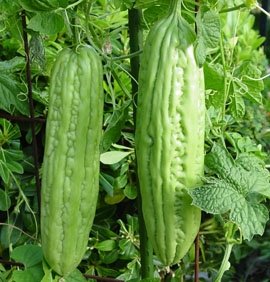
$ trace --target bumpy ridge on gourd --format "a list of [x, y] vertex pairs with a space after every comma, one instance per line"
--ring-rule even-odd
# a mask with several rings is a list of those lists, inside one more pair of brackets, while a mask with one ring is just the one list
[[186, 253], [190, 247], [198, 231], [200, 223], [200, 210], [191, 204], [191, 199], [187, 191], [200, 183], [203, 170], [204, 148], [204, 101], [203, 74], [195, 62], [192, 45], [185, 42], [185, 34], [179, 34], [179, 25], [183, 24], [183, 20], [176, 13], [172, 14], [158, 23], [150, 32], [145, 44], [139, 80], [139, 90], [137, 114], [136, 137], [135, 135], [139, 179], [141, 188], [143, 211], [149, 238], [153, 245], [155, 253], [165, 265], [170, 265], [179, 261]]
[[89, 234], [94, 217], [99, 187], [98, 181], [99, 177], [99, 144], [101, 136], [103, 112], [102, 67], [100, 59], [93, 49], [89, 47], [81, 47], [76, 51], [67, 49], [62, 51], [56, 61], [51, 77], [49, 110], [46, 129], [45, 151], [42, 172], [42, 191], [41, 224], [42, 246], [45, 258], [51, 267], [59, 274], [66, 276], [79, 264], [86, 250]]

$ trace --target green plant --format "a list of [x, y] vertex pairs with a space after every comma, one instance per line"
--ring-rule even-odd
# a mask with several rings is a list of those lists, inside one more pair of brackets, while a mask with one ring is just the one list
[[64, 49], [57, 58], [52, 73], [49, 92], [50, 96], [46, 133], [45, 152], [42, 173], [41, 233], [44, 256], [51, 267], [59, 274], [66, 276], [80, 263], [86, 249], [89, 233], [94, 217], [99, 188], [98, 184], [99, 166], [99, 147], [102, 128], [103, 106], [102, 75], [102, 67], [100, 58], [91, 47], [80, 47], [75, 50]]
[[69, 1], [67, 0], [41, 0], [43, 1], [37, 0], [19, 0], [19, 4], [25, 9], [28, 11], [35, 12], [40, 11], [44, 12], [45, 11], [52, 11], [60, 7], [65, 7], [67, 6]]
[[[0, 105], [0, 144], [0, 280], [11, 282], [80, 281], [94, 281], [107, 278], [133, 282], [144, 281], [219, 281], [222, 276], [222, 281], [266, 281], [269, 276], [269, 220], [267, 226], [269, 204], [269, 177], [264, 169], [270, 167], [269, 92], [268, 64], [265, 54], [268, 39], [260, 36], [256, 29], [262, 17], [261, 1], [239, 0], [182, 0], [181, 15], [192, 26], [196, 26], [196, 38], [194, 42], [195, 57], [197, 62], [204, 70], [206, 106], [205, 149], [205, 172], [203, 184], [189, 190], [195, 204], [204, 209], [198, 239], [179, 263], [166, 268], [152, 252], [151, 245], [144, 231], [144, 225], [140, 207], [140, 194], [136, 170], [136, 155], [134, 149], [134, 121], [136, 117], [138, 77], [132, 66], [132, 59], [140, 65], [144, 41], [152, 26], [167, 15], [171, 1], [165, 0], [48, 0], [0, 0], [1, 11], [0, 20], [0, 90], [1, 94]], [[100, 161], [99, 197], [95, 217], [83, 258], [77, 269], [62, 279], [44, 261], [40, 243], [39, 200], [38, 170], [42, 161], [45, 129], [45, 122], [48, 104], [48, 83], [50, 79], [52, 66], [60, 50], [76, 42], [92, 45], [103, 58], [104, 121]], [[43, 11], [33, 5], [28, 6], [21, 4], [33, 2], [51, 3], [56, 8]], [[29, 117], [29, 101], [31, 87], [34, 101], [34, 119]], [[24, 59], [28, 48], [31, 68], [31, 77], [26, 78], [26, 70], [30, 72]], [[38, 153], [34, 153], [31, 147], [35, 133], [37, 140]], [[26, 40], [22, 32], [28, 34], [29, 48], [24, 47]], [[156, 85], [165, 85], [164, 75]], [[40, 161], [38, 165], [33, 160], [33, 155]], [[26, 26], [21, 24], [24, 16], [26, 20]], [[161, 128], [162, 122], [155, 122]]]
[[179, 262], [188, 251], [192, 244], [198, 232], [200, 223], [200, 210], [192, 205], [188, 190], [200, 184], [204, 168], [204, 126], [205, 122], [204, 83], [202, 70], [198, 67], [194, 55], [193, 45], [195, 38], [195, 33], [188, 23], [181, 17], [181, 7], [182, 1], [172, 1], [169, 15], [154, 26], [146, 39], [140, 73], [136, 132], [135, 136], [138, 166], [138, 174], [141, 188], [143, 213], [149, 238], [153, 245], [155, 253], [166, 266]]

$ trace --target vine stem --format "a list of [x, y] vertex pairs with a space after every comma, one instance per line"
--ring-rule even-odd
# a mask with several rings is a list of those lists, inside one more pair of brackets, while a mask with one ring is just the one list
[[[242, 8], [246, 8], [248, 7], [244, 4], [242, 4], [226, 9], [222, 10], [218, 13], [226, 13], [238, 10]], [[256, 8], [266, 15], [266, 16], [270, 18], [270, 13], [260, 6], [260, 4], [256, 3], [254, 6], [254, 8]]]
[[36, 137], [35, 130], [36, 123], [34, 113], [34, 105], [32, 91], [31, 70], [30, 57], [29, 50], [30, 52], [28, 41], [28, 36], [26, 30], [27, 27], [26, 22], [26, 15], [24, 10], [23, 10], [21, 15], [22, 27], [23, 38], [25, 55], [26, 65], [26, 77], [28, 89], [28, 98], [29, 102], [30, 118], [32, 119], [31, 126], [32, 138], [33, 154], [35, 170], [35, 176], [36, 186], [38, 201], [38, 215], [40, 212], [40, 205], [41, 195], [40, 197], [41, 187], [39, 175], [39, 171], [38, 150], [37, 141]]
[[238, 10], [242, 8], [246, 8], [245, 4], [241, 4], [230, 8], [221, 10], [219, 13], [226, 13]]
[[[138, 211], [140, 243], [141, 267], [141, 279], [154, 277], [153, 256], [153, 252], [152, 247], [148, 239], [144, 220], [142, 212], [141, 197], [140, 189], [139, 185], [138, 174], [136, 174], [137, 179], [138, 197]], [[140, 9], [131, 8], [128, 12], [128, 21], [130, 37], [130, 53], [134, 53], [140, 51], [142, 46], [143, 36], [142, 31], [140, 26], [141, 20], [142, 15]], [[140, 62], [140, 57], [139, 56], [130, 58], [131, 70], [131, 76], [136, 79], [131, 79], [132, 86], [133, 104], [133, 115], [134, 123], [136, 126], [136, 107], [137, 103], [138, 83], [135, 81], [138, 81]]]
[[74, 9], [74, 19], [73, 17], [72, 22], [73, 44], [74, 46], [78, 46], [80, 43], [80, 37], [79, 30], [77, 24], [77, 12], [78, 6], [76, 5]]
[[85, 0], [78, 0], [78, 1], [67, 6], [66, 9], [69, 9], [74, 7], [83, 2]]
[[[5, 226], [9, 228], [14, 229], [25, 235], [29, 238], [33, 240], [37, 240], [38, 239], [30, 235], [18, 227], [12, 224], [6, 223], [1, 223], [0, 221], [0, 226]], [[0, 263], [2, 263], [1, 260], [0, 258]]]
[[200, 272], [199, 266], [200, 250], [200, 234], [198, 233], [195, 240], [195, 261], [194, 274], [195, 272], [194, 277], [194, 282], [199, 282], [199, 270]]
[[[199, 268], [200, 250], [200, 234], [198, 231], [198, 233], [195, 240], [195, 255], [194, 272], [194, 282], [199, 282], [199, 274], [200, 270]], [[195, 0], [195, 5], [194, 10], [195, 14], [199, 12], [200, 2], [200, 0]], [[195, 31], [197, 34], [197, 24], [195, 24]]]
[[232, 249], [234, 244], [232, 243], [228, 243], [226, 246], [225, 253], [223, 258], [222, 263], [219, 270], [216, 278], [214, 282], [220, 282], [222, 277], [225, 272], [225, 271], [229, 270], [230, 266], [229, 260]]
[[270, 13], [268, 12], [258, 4], [256, 4], [255, 7], [261, 11], [263, 13], [269, 18], [270, 18]]
[[[222, 35], [221, 34], [220, 41], [220, 48], [222, 64], [223, 68], [224, 81], [224, 98], [222, 112], [222, 121], [225, 117], [226, 109], [226, 105], [228, 96], [228, 92], [229, 90], [227, 86], [228, 82], [227, 72], [226, 65], [226, 61], [225, 54], [224, 50], [223, 41]], [[222, 34], [222, 30], [221, 33]]]
[[27, 122], [31, 123], [35, 122], [40, 123], [45, 123], [46, 121], [46, 119], [44, 118], [31, 118], [23, 116], [15, 116], [10, 114], [3, 111], [0, 111], [0, 118], [3, 118], [11, 121], [22, 122]]

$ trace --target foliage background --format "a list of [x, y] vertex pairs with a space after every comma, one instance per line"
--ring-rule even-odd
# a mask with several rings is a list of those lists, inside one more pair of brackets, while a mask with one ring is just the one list
[[[0, 277], [1, 281], [50, 281], [56, 278], [42, 260], [39, 230], [39, 193], [36, 189], [35, 170], [32, 148], [33, 137], [29, 115], [28, 90], [22, 28], [22, 7], [26, 8], [27, 30], [29, 39], [31, 63], [31, 78], [33, 91], [35, 124], [35, 136], [38, 146], [38, 162], [42, 164], [50, 71], [58, 52], [63, 48], [77, 43], [94, 45], [103, 57], [105, 102], [103, 141], [101, 147], [100, 196], [94, 224], [89, 239], [88, 249], [82, 262], [69, 281], [85, 281], [83, 274], [111, 277], [128, 281], [140, 277], [140, 260], [136, 176], [134, 161], [134, 143], [133, 98], [131, 91], [130, 53], [128, 23], [128, 10], [134, 6], [143, 10], [141, 29], [145, 37], [151, 25], [165, 14], [168, 8], [168, 1], [136, 0], [66, 1], [66, 5], [50, 12], [32, 11], [23, 5], [24, 1], [17, 0], [13, 1], [0, 0], [2, 10], [0, 14], [0, 91], [1, 95], [0, 106], [1, 111], [0, 128]], [[243, 5], [243, 1], [219, 1], [209, 0], [200, 2], [201, 12], [194, 14], [194, 2], [184, 0], [183, 15], [191, 24], [197, 21], [196, 57], [204, 67], [206, 83], [208, 124], [206, 134], [206, 152], [209, 152], [214, 143], [224, 143], [233, 157], [241, 153], [248, 153], [257, 157], [270, 168], [269, 96], [269, 80], [250, 80], [246, 76], [258, 79], [267, 73], [268, 63], [262, 44], [264, 40], [254, 28], [255, 18], [245, 7], [229, 13], [219, 13], [233, 6]], [[269, 228], [267, 224], [263, 237], [256, 235], [252, 241], [245, 240], [240, 244], [235, 245], [230, 259], [231, 269], [225, 273], [224, 281], [269, 281]], [[200, 241], [201, 252], [200, 263], [200, 281], [212, 281], [220, 266], [226, 245], [226, 229], [227, 215], [204, 213]], [[193, 280], [194, 252], [193, 248], [178, 266], [173, 267], [168, 274], [157, 258], [154, 259], [155, 276], [160, 275], [171, 281], [189, 281]], [[24, 265], [10, 264], [11, 260]], [[264, 198], [265, 205], [269, 208], [268, 200]]]

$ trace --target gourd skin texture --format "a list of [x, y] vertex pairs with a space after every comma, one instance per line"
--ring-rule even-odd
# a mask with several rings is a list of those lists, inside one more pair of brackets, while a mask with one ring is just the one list
[[75, 269], [80, 262], [86, 250], [89, 234], [94, 217], [99, 188], [99, 147], [102, 130], [103, 108], [103, 96], [102, 83], [103, 77], [101, 60], [92, 47], [80, 47], [76, 50], [64, 49], [57, 58], [52, 72], [49, 93], [49, 109], [46, 128], [45, 150], [42, 171], [41, 228], [42, 249], [46, 260], [52, 269], [62, 276], [66, 276]]
[[193, 47], [189, 40], [189, 28], [187, 23], [174, 10], [169, 16], [156, 24], [149, 33], [145, 43], [139, 78], [139, 86], [136, 129], [135, 139], [139, 181], [141, 189], [143, 214], [149, 239], [153, 246], [155, 253], [164, 264], [168, 266], [179, 262], [188, 251], [192, 244], [199, 230], [201, 215], [200, 209], [192, 205], [192, 201], [187, 190], [193, 188], [200, 184], [204, 168], [204, 137], [205, 115], [204, 92], [204, 81], [202, 69], [197, 66], [194, 56]]

